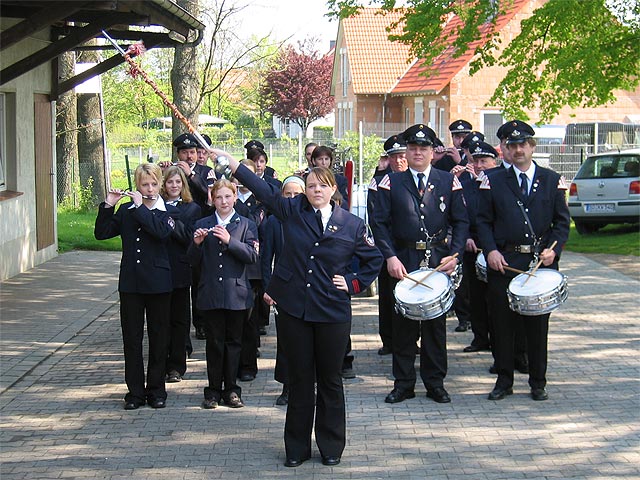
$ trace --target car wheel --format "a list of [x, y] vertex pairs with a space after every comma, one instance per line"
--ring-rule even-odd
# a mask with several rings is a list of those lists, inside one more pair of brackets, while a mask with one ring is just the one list
[[581, 235], [585, 235], [594, 233], [605, 225], [604, 224], [588, 223], [576, 220], [574, 220], [576, 231]]

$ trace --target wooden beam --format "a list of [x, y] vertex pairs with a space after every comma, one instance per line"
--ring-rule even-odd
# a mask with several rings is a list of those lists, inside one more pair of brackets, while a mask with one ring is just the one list
[[55, 42], [25, 58], [3, 69], [0, 73], [0, 86], [49, 61], [66, 51], [70, 50], [82, 43], [96, 36], [101, 30], [106, 29], [113, 25], [118, 19], [105, 14], [102, 22], [88, 25], [66, 37]]
[[[123, 63], [125, 60], [119, 53], [83, 72], [62, 82], [60, 82], [52, 93], [51, 100], [56, 100], [62, 94], [74, 88], [83, 82], [97, 75], [99, 75]], [[149, 43], [144, 46], [149, 50], [155, 47], [155, 44]], [[122, 47], [125, 51], [129, 47]]]
[[68, 3], [62, 2], [58, 2], [54, 8], [42, 8], [29, 17], [0, 33], [0, 50], [4, 51], [8, 47], [42, 30], [48, 26], [71, 15], [84, 7], [85, 2], [72, 2]]

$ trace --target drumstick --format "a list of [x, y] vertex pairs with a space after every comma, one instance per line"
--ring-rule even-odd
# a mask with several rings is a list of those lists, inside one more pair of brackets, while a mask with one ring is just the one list
[[408, 279], [416, 283], [426, 287], [430, 289], [434, 289], [431, 286], [413, 278], [408, 275], [404, 275], [404, 278]]
[[[421, 280], [420, 278], [420, 282], [424, 282], [427, 278], [435, 272], [440, 271], [443, 267], [449, 263], [448, 261], [447, 263], [438, 265], [434, 270], [432, 270], [425, 275]], [[457, 252], [452, 255], [453, 256], [451, 257], [455, 259], [458, 255], [458, 253]], [[413, 285], [413, 286], [408, 289], [412, 290], [416, 285]]]
[[503, 266], [504, 269], [507, 270], [511, 271], [516, 273], [523, 274], [530, 276], [536, 276], [535, 274], [517, 269], [512, 267], [507, 266]]
[[[530, 278], [536, 275], [534, 275], [543, 262], [541, 258], [531, 272], [531, 276], [528, 276], [523, 283], [524, 286]], [[552, 244], [549, 248], [549, 249], [553, 249], [557, 244], [557, 240], [555, 240]]]

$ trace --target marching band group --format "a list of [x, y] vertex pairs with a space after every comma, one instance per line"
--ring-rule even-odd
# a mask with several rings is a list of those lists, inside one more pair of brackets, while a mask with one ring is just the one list
[[[153, 408], [166, 407], [165, 382], [181, 382], [192, 349], [189, 335], [191, 318], [198, 338], [206, 339], [207, 383], [202, 408], [244, 407], [239, 381], [255, 379], [260, 333], [269, 322], [269, 309], [274, 307], [277, 332], [276, 379], [284, 385], [276, 404], [287, 405], [284, 435], [287, 467], [296, 467], [311, 457], [312, 431], [325, 465], [339, 465], [346, 442], [346, 421], [343, 382], [351, 368], [351, 296], [363, 291], [378, 277], [380, 355], [392, 354], [394, 385], [384, 402], [395, 403], [416, 397], [416, 354], [427, 397], [440, 404], [452, 401], [444, 385], [447, 372], [446, 317], [450, 307], [456, 312], [461, 330], [471, 327], [474, 339], [464, 352], [492, 351], [496, 383], [488, 398], [497, 401], [513, 393], [514, 369], [527, 374], [532, 400], [546, 400], [547, 340], [550, 312], [566, 298], [566, 282], [557, 271], [561, 251], [568, 238], [570, 220], [565, 197], [567, 187], [562, 176], [533, 162], [534, 130], [518, 119], [503, 124], [498, 131], [501, 155], [467, 122], [459, 119], [449, 126], [454, 146], [447, 149], [428, 126], [419, 123], [388, 139], [369, 187], [367, 205], [369, 224], [347, 211], [347, 180], [332, 170], [333, 150], [310, 143], [305, 149], [310, 168], [278, 181], [262, 144], [254, 140], [245, 145], [247, 156], [241, 162], [220, 149], [205, 149], [191, 133], [176, 137], [177, 163], [141, 164], [135, 171], [135, 191], [110, 190], [99, 209], [95, 225], [95, 238], [122, 237], [122, 251], [119, 287], [127, 391], [124, 408], [131, 411], [147, 404]], [[149, 343], [148, 362], [145, 375], [143, 341], [145, 318]], [[543, 306], [538, 290], [557, 280], [546, 300]], [[215, 169], [206, 165], [208, 158], [214, 159]], [[552, 270], [560, 279], [542, 274]], [[126, 196], [131, 201], [114, 208]]]

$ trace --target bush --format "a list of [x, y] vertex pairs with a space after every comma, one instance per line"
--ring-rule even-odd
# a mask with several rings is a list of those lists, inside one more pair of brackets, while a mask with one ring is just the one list
[[62, 201], [59, 205], [59, 210], [63, 212], [85, 212], [94, 211], [96, 203], [99, 203], [97, 198], [93, 191], [93, 186], [94, 182], [93, 177], [89, 177], [85, 186], [82, 186], [78, 183], [74, 183], [72, 188], [73, 194]]

